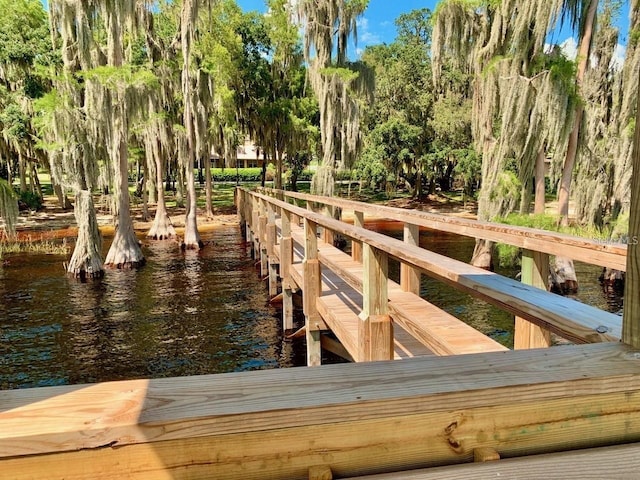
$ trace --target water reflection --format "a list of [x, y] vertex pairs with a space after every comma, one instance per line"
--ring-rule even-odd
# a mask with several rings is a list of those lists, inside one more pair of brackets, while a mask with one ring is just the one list
[[301, 344], [296, 346], [282, 340], [280, 312], [268, 304], [265, 286], [260, 280], [237, 227], [227, 226], [203, 233], [203, 240], [211, 242], [202, 252], [181, 252], [174, 243], [164, 242], [145, 243], [146, 266], [138, 271], [117, 270], [108, 272], [102, 281], [79, 283], [64, 276], [61, 257], [41, 255], [15, 255], [10, 257], [0, 281], [0, 388], [5, 389], [138, 378], [175, 376], [297, 366], [305, 363]]

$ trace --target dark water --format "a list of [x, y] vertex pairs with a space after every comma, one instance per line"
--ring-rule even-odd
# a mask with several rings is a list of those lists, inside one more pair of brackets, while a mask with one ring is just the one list
[[298, 366], [305, 362], [303, 349], [283, 340], [279, 310], [268, 304], [265, 283], [261, 281], [237, 226], [230, 226], [203, 233], [203, 241], [214, 242], [200, 252], [181, 252], [173, 243], [145, 242], [146, 266], [138, 271], [109, 271], [101, 282], [79, 283], [66, 277], [62, 268], [63, 257], [48, 255], [14, 255], [5, 257], [5, 265], [0, 267], [0, 389], [83, 383], [125, 379], [191, 375]]
[[[20, 388], [140, 378], [153, 378], [299, 366], [305, 365], [305, 348], [302, 341], [284, 342], [281, 327], [281, 311], [267, 302], [266, 283], [260, 280], [248, 247], [243, 241], [237, 226], [225, 226], [203, 233], [203, 239], [211, 243], [201, 252], [181, 252], [173, 243], [145, 242], [146, 266], [138, 271], [109, 271], [102, 281], [83, 284], [67, 278], [62, 269], [63, 256], [26, 254], [5, 256], [5, 265], [0, 265], [0, 389]], [[422, 296], [510, 348], [513, 343], [513, 316], [423, 275]], [[466, 262], [472, 257], [473, 239], [426, 230], [421, 232], [420, 245], [425, 248]], [[609, 311], [618, 312], [621, 308], [620, 299], [603, 294], [597, 279], [600, 268], [576, 263], [581, 290], [579, 300]], [[400, 225], [383, 222], [366, 225], [372, 229], [397, 237], [402, 235]], [[390, 262], [390, 276], [398, 281], [399, 264]], [[501, 269], [499, 273], [513, 277], [518, 271]], [[338, 361], [327, 354], [322, 363]], [[297, 311], [297, 321], [302, 322], [301, 314]]]

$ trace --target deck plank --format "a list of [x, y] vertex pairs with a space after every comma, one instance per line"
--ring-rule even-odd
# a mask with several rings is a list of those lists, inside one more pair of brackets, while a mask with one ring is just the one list
[[[389, 307], [394, 321], [395, 337], [395, 358], [408, 358], [420, 353], [420, 346], [427, 346], [428, 352], [440, 355], [467, 354], [488, 351], [503, 351], [507, 348], [415, 294], [404, 292], [397, 283], [389, 281]], [[362, 293], [363, 266], [354, 260], [347, 254], [334, 247], [323, 242], [319, 242], [319, 257], [323, 265], [327, 266], [334, 283], [339, 282], [339, 289], [350, 289]], [[356, 340], [345, 338], [345, 347], [355, 359], [358, 353], [351, 348], [357, 348], [357, 323], [346, 318], [350, 313], [339, 305], [339, 297], [320, 299], [326, 304], [318, 307], [323, 315], [331, 315], [330, 326], [342, 341], [342, 335], [355, 334], [350, 330], [355, 328]], [[302, 242], [302, 229], [294, 229], [291, 233], [296, 243]], [[346, 331], [336, 324], [340, 314], [344, 316], [345, 320], [350, 326]], [[298, 259], [302, 255], [298, 249]], [[323, 278], [327, 269], [323, 270]]]
[[640, 442], [631, 444], [521, 457], [482, 463], [471, 463], [459, 465], [367, 476], [353, 477], [345, 480], [483, 480], [491, 478], [499, 478], [503, 480], [537, 480], [541, 479], [554, 480], [637, 480], [640, 469]]

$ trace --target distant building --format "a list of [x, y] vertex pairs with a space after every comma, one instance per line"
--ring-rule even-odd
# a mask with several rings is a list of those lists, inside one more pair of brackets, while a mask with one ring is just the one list
[[[247, 136], [245, 139], [244, 144], [238, 146], [236, 152], [238, 167], [243, 168], [261, 168], [264, 162], [263, 151], [260, 147], [255, 145], [253, 141]], [[216, 168], [225, 168], [223, 167], [235, 168], [236, 166], [232, 158], [227, 166], [224, 160], [217, 152], [213, 151], [211, 157], [212, 166]]]

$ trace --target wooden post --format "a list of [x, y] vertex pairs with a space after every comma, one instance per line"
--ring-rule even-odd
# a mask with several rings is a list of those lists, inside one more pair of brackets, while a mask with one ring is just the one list
[[363, 306], [360, 317], [358, 337], [359, 345], [358, 361], [393, 360], [393, 329], [390, 317], [388, 313], [388, 259], [387, 254], [372, 247], [367, 244], [363, 244], [363, 264], [364, 268], [363, 289]]
[[283, 302], [283, 330], [287, 331], [293, 328], [293, 294], [290, 275], [290, 271], [293, 260], [293, 241], [291, 235], [291, 213], [285, 209], [281, 209], [281, 218], [282, 224], [281, 226], [282, 236], [280, 244], [280, 275], [282, 280]]
[[268, 284], [270, 298], [276, 296], [278, 292], [278, 273], [275, 253], [277, 238], [277, 230], [275, 220], [275, 212], [273, 204], [268, 203], [267, 208], [268, 213], [267, 236], [267, 248], [269, 277], [269, 286]]
[[307, 347], [307, 366], [319, 366], [321, 363], [321, 346], [320, 331], [323, 329], [321, 324], [323, 323], [317, 309], [316, 302], [321, 292], [321, 270], [318, 257], [317, 224], [307, 219], [304, 220], [305, 242], [305, 257], [303, 263], [304, 276], [303, 281], [303, 309], [305, 316], [306, 335]]
[[[400, 282], [402, 290], [406, 292], [410, 292], [418, 295], [420, 294], [421, 278], [421, 270], [401, 262], [401, 271]], [[419, 225], [404, 223], [404, 242], [410, 245], [419, 246]]]
[[254, 259], [259, 259], [260, 246], [259, 235], [259, 215], [260, 217], [259, 208], [259, 203], [256, 198], [252, 196], [252, 226], [251, 226], [253, 242], [253, 255], [252, 255]]
[[[631, 195], [630, 218], [629, 222], [627, 263], [625, 283], [623, 326], [623, 334], [622, 339], [624, 343], [631, 345], [635, 348], [640, 348], [640, 249], [639, 245], [640, 239], [640, 95], [638, 95], [634, 142], [632, 156], [632, 165], [633, 171], [631, 183]], [[640, 77], [638, 81], [640, 87]]]
[[266, 239], [267, 235], [266, 231], [268, 219], [266, 211], [265, 201], [260, 199], [259, 204], [258, 233], [258, 239], [259, 243], [258, 247], [260, 263], [261, 277], [265, 277], [268, 273], [268, 266], [267, 243]]
[[[534, 286], [544, 290], [548, 290], [549, 262], [549, 256], [543, 253], [529, 250], [523, 250], [522, 255], [521, 283]], [[514, 340], [514, 349], [544, 348], [551, 346], [551, 340], [549, 331], [522, 318], [515, 317]]]
[[[330, 245], [334, 245], [335, 233], [331, 230], [324, 227], [323, 230], [323, 241]], [[334, 207], [325, 206], [324, 211], [324, 215], [330, 218], [334, 217]]]
[[[352, 240], [351, 251], [352, 249], [352, 259], [358, 262], [362, 262], [362, 243], [354, 240]], [[354, 226], [361, 228], [364, 228], [364, 212], [354, 211]]]
[[498, 452], [493, 448], [483, 447], [473, 449], [474, 457], [474, 462], [481, 463], [500, 460], [500, 456]]

